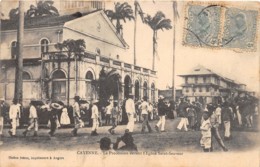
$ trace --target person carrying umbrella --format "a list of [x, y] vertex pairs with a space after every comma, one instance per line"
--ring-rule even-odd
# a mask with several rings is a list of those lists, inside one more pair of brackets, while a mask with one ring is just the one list
[[48, 133], [51, 137], [54, 136], [55, 131], [56, 131], [58, 124], [58, 115], [57, 115], [59, 110], [60, 110], [64, 107], [58, 103], [54, 102], [55, 103], [51, 103], [50, 108], [51, 106], [50, 111], [50, 116], [49, 114], [50, 123], [50, 132]]

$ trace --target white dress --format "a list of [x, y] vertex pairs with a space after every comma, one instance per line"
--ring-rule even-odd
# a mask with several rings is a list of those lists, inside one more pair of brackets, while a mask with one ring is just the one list
[[67, 108], [63, 108], [62, 111], [61, 117], [60, 121], [61, 125], [66, 125], [70, 124], [70, 119], [68, 115]]

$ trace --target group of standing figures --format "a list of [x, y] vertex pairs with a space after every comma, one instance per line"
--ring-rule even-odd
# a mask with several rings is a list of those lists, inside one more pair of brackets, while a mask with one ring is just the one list
[[[33, 100], [30, 102], [29, 113], [29, 123], [22, 135], [27, 136], [29, 131], [34, 131], [33, 136], [38, 136], [39, 122], [40, 117], [38, 110], [43, 110], [48, 116], [48, 126], [50, 130], [48, 133], [51, 137], [55, 135], [56, 129], [62, 125], [70, 125], [72, 121], [74, 123], [74, 127], [71, 132], [72, 136], [77, 136], [79, 129], [85, 126], [86, 121], [83, 119], [84, 111], [88, 111], [89, 125], [91, 128], [91, 136], [96, 136], [99, 126], [102, 126], [104, 119], [105, 125], [109, 126], [107, 130], [111, 135], [115, 134], [116, 127], [120, 124], [126, 124], [125, 133], [132, 135], [134, 131], [135, 123], [142, 121], [140, 132], [144, 134], [147, 128], [148, 133], [152, 133], [154, 130], [158, 132], [165, 132], [165, 127], [166, 119], [173, 115], [173, 118], [180, 117], [180, 121], [176, 127], [173, 127], [173, 129], [188, 131], [201, 131], [201, 138], [200, 143], [206, 153], [213, 151], [212, 138], [215, 138], [218, 143], [224, 151], [229, 151], [220, 136], [219, 129], [224, 127], [224, 140], [232, 140], [231, 130], [235, 129], [240, 130], [257, 130], [259, 119], [259, 115], [257, 101], [248, 97], [239, 98], [231, 101], [220, 102], [216, 104], [211, 103], [203, 105], [198, 102], [191, 102], [182, 97], [178, 103], [170, 103], [175, 105], [169, 105], [163, 96], [159, 96], [158, 103], [153, 105], [147, 101], [147, 96], [143, 97], [141, 101], [134, 101], [133, 96], [131, 94], [120, 104], [115, 100], [111, 100], [103, 107], [98, 100], [93, 100], [90, 102], [83, 104], [79, 96], [75, 96], [73, 104], [71, 107], [72, 111], [73, 121], [69, 116], [68, 108], [62, 101], [51, 102], [49, 99], [45, 104]], [[16, 129], [19, 125], [19, 120], [21, 117], [21, 106], [15, 98], [10, 106], [8, 115], [11, 128], [8, 132], [11, 137], [16, 137]], [[0, 118], [1, 136], [2, 136], [4, 121], [4, 110], [5, 106], [4, 99], [0, 99]], [[159, 120], [158, 121], [153, 128], [148, 121], [155, 118]]]
[[[46, 104], [42, 104], [37, 101], [32, 100], [30, 103], [29, 112], [29, 124], [23, 133], [24, 136], [27, 136], [28, 132], [34, 130], [34, 136], [38, 136], [39, 118], [38, 114], [37, 109], [45, 110], [48, 114], [47, 113], [48, 119], [48, 126], [51, 130], [47, 133], [51, 136], [54, 136], [56, 129], [61, 126], [60, 123], [67, 125], [70, 124], [70, 120], [68, 114], [67, 108], [62, 101], [52, 102], [49, 100], [46, 101]], [[9, 117], [11, 125], [11, 129], [8, 132], [12, 138], [16, 136], [16, 129], [19, 125], [19, 120], [21, 117], [21, 106], [16, 99], [13, 99], [13, 102], [9, 109]], [[73, 136], [77, 136], [78, 129], [84, 127], [84, 122], [81, 117], [80, 98], [79, 96], [75, 96], [73, 106], [72, 104], [73, 111], [74, 127], [71, 133]], [[99, 122], [98, 120], [99, 114], [97, 105], [98, 101], [93, 99], [91, 110], [92, 127], [92, 131], [91, 135], [97, 135], [97, 130]], [[1, 119], [3, 116], [4, 100], [0, 100], [1, 102]], [[61, 113], [61, 119], [59, 119], [58, 113]], [[1, 121], [1, 127], [3, 126], [3, 121]], [[3, 129], [1, 128], [1, 134]]]
[[[141, 121], [138, 115], [140, 114], [142, 121], [142, 127], [141, 132], [144, 133], [147, 127], [149, 133], [153, 131], [149, 123], [149, 121], [154, 113], [154, 108], [152, 104], [147, 101], [147, 96], [143, 97], [142, 101], [135, 103], [133, 99], [133, 95], [130, 94], [120, 107], [117, 100], [108, 102], [106, 106], [101, 106], [98, 100], [93, 100], [87, 105], [81, 103], [79, 95], [74, 97], [74, 101], [72, 106], [74, 127], [71, 132], [73, 136], [77, 136], [78, 130], [86, 125], [82, 118], [83, 108], [87, 109], [91, 113], [87, 115], [92, 119], [88, 121], [92, 125], [92, 130], [91, 135], [94, 136], [98, 135], [97, 131], [99, 126], [103, 124], [103, 118], [105, 114], [105, 125], [113, 125], [108, 129], [108, 133], [115, 134], [115, 129], [117, 125], [126, 122], [126, 132], [131, 134], [134, 129], [134, 125], [136, 121]], [[52, 102], [48, 99], [45, 104], [38, 102], [40, 101], [31, 100], [29, 107], [29, 123], [24, 132], [23, 133], [24, 136], [27, 136], [30, 131], [34, 131], [33, 136], [38, 136], [39, 122], [39, 110], [46, 112], [48, 117], [48, 126], [51, 130], [48, 132], [49, 136], [54, 136], [56, 130], [62, 125], [67, 125], [71, 123], [68, 112], [68, 107], [64, 103], [60, 101]], [[16, 129], [19, 125], [21, 117], [21, 106], [16, 99], [13, 99], [13, 102], [10, 106], [8, 115], [11, 128], [8, 132], [11, 137], [16, 137]], [[167, 106], [163, 100], [163, 97], [160, 97], [157, 110], [158, 112], [159, 120], [155, 128], [156, 131], [165, 131], [165, 122], [166, 110]], [[3, 115], [4, 105], [4, 101], [5, 100], [1, 99], [1, 115]], [[1, 122], [1, 127], [3, 130], [3, 119]], [[112, 124], [109, 122], [112, 121]]]
[[180, 102], [177, 108], [178, 114], [181, 119], [177, 127], [177, 129], [186, 131], [191, 130], [201, 130], [202, 137], [201, 138], [200, 143], [203, 148], [204, 152], [209, 152], [213, 151], [212, 138], [213, 136], [224, 151], [228, 151], [223, 141], [220, 136], [219, 128], [224, 128], [224, 140], [232, 140], [231, 130], [242, 130], [257, 131], [259, 127], [259, 120], [258, 101], [252, 97], [246, 96], [241, 98], [227, 99], [226, 101], [217, 103], [218, 104], [211, 103], [207, 104], [203, 107], [200, 103], [196, 102], [191, 103], [183, 98], [181, 98]]

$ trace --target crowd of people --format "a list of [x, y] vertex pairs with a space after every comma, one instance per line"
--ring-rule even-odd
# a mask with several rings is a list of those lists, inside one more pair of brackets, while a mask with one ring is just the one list
[[[91, 136], [97, 136], [99, 126], [108, 126], [108, 132], [112, 135], [116, 134], [116, 130], [117, 126], [126, 124], [125, 133], [124, 135], [130, 142], [135, 128], [135, 123], [142, 123], [140, 133], [146, 133], [146, 128], [150, 134], [155, 131], [160, 132], [166, 132], [165, 128], [166, 118], [173, 119], [180, 116], [180, 121], [177, 127], [171, 127], [183, 131], [201, 131], [201, 138], [200, 143], [206, 153], [213, 151], [212, 138], [213, 136], [224, 151], [228, 151], [219, 133], [220, 128], [224, 128], [224, 141], [232, 139], [231, 131], [236, 129], [240, 130], [244, 129], [249, 130], [257, 130], [258, 127], [259, 115], [257, 100], [247, 96], [240, 98], [228, 99], [223, 102], [204, 104], [197, 102], [191, 102], [183, 97], [177, 102], [167, 102], [163, 96], [159, 96], [157, 103], [148, 102], [148, 98], [145, 96], [140, 100], [134, 100], [134, 96], [130, 94], [121, 104], [115, 100], [109, 100], [105, 105], [96, 100], [82, 102], [79, 96], [74, 96], [74, 101], [72, 106], [68, 107], [61, 101], [53, 101], [47, 100], [45, 104], [35, 100], [31, 100], [28, 115], [28, 124], [22, 134], [26, 137], [30, 131], [34, 131], [33, 136], [38, 136], [39, 124], [44, 121], [51, 130], [47, 133], [50, 137], [54, 136], [59, 127], [69, 127], [72, 123], [74, 127], [71, 132], [72, 136], [77, 136], [78, 132], [83, 126], [91, 126]], [[4, 121], [4, 116], [8, 113], [7, 119], [10, 124], [11, 128], [8, 132], [11, 137], [16, 137], [16, 129], [20, 124], [21, 115], [23, 115], [21, 111], [21, 106], [15, 98], [6, 113], [7, 108], [5, 104], [4, 99], [0, 99], [0, 119], [1, 127], [0, 132], [2, 137]], [[151, 120], [158, 121], [153, 128], [150, 124]], [[104, 139], [105, 143], [111, 139]]]
[[224, 129], [224, 140], [232, 140], [231, 130], [245, 130], [258, 131], [259, 125], [259, 121], [258, 100], [252, 97], [248, 96], [243, 97], [238, 97], [231, 99], [226, 99], [224, 102], [220, 101], [216, 103], [211, 103], [204, 105], [198, 102], [191, 102], [182, 98], [181, 98], [177, 108], [178, 115], [181, 119], [177, 127], [177, 129], [186, 131], [191, 130], [201, 130], [201, 138], [200, 143], [203, 148], [204, 152], [209, 152], [213, 151], [212, 138], [213, 136], [224, 151], [228, 151], [219, 133], [219, 128]]

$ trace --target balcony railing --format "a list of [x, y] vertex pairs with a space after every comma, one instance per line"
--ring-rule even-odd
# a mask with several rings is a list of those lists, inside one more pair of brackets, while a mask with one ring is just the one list
[[119, 61], [113, 61], [113, 65], [120, 66], [121, 66], [121, 62]]
[[131, 69], [131, 64], [124, 63], [124, 67], [127, 68]]
[[100, 56], [100, 61], [105, 63], [109, 63], [109, 58], [101, 57]]
[[141, 68], [137, 66], [134, 66], [134, 69], [138, 71], [141, 71]]
[[[156, 75], [156, 71], [151, 70], [137, 66], [117, 60], [114, 60], [104, 56], [98, 55], [94, 53], [90, 52], [81, 52], [83, 53], [78, 53], [76, 58], [78, 59], [76, 60], [84, 60], [82, 61], [88, 60], [92, 60], [92, 62], [94, 62], [98, 64], [99, 62], [104, 64], [109, 65], [110, 63], [111, 62], [114, 67], [112, 66], [114, 69], [116, 65], [117, 67], [115, 68], [120, 68], [121, 66], [129, 70], [133, 70], [138, 71], [149, 74], [154, 75]], [[53, 62], [58, 61], [62, 62], [73, 61], [75, 60], [74, 57], [70, 58], [70, 60], [68, 60], [68, 52], [64, 52], [53, 52], [43, 53], [42, 57], [45, 62]]]
[[144, 68], [143, 67], [143, 72], [148, 73], [150, 71], [148, 69]]
[[156, 75], [156, 71], [151, 70], [151, 74]]

